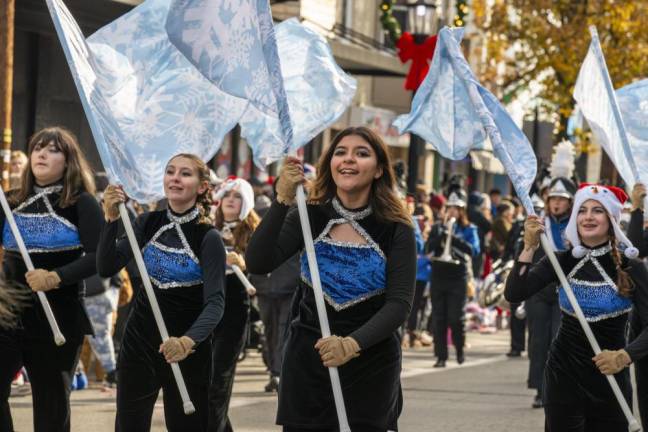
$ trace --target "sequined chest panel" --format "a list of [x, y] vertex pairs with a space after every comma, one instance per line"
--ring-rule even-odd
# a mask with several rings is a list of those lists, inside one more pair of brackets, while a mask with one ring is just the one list
[[[14, 219], [28, 252], [33, 253], [46, 253], [80, 249], [82, 246], [77, 227], [68, 220], [55, 212], [51, 203], [49, 195], [62, 191], [62, 186], [53, 186], [46, 188], [36, 188], [36, 193], [19, 206], [13, 210]], [[3, 238], [3, 245], [6, 250], [18, 251], [19, 248], [8, 221], [5, 221], [2, 234]]]
[[[593, 250], [583, 258], [578, 263], [568, 275], [568, 280], [576, 298], [584, 314], [587, 321], [593, 322], [621, 315], [630, 311], [632, 307], [631, 300], [620, 295], [616, 285], [605, 271], [597, 258], [609, 252], [611, 248], [607, 246]], [[575, 316], [574, 310], [569, 302], [564, 289], [560, 287], [559, 294], [559, 300], [562, 311], [570, 315]], [[593, 265], [601, 276], [595, 280], [590, 277], [585, 278], [580, 273], [585, 265]]]
[[142, 250], [144, 261], [151, 280], [158, 288], [165, 289], [192, 286], [202, 284], [202, 271], [198, 259], [193, 252], [181, 228], [181, 224], [189, 222], [197, 218], [199, 214], [198, 209], [194, 209], [194, 211], [179, 217], [167, 211], [167, 216], [170, 222], [160, 228]]
[[[384, 292], [386, 283], [386, 259], [382, 251], [376, 243], [356, 221], [360, 217], [370, 214], [348, 214], [334, 201], [338, 213], [343, 214], [342, 218], [330, 220], [326, 227], [315, 241], [315, 250], [324, 296], [327, 302], [336, 310], [342, 310]], [[335, 225], [349, 223], [366, 241], [366, 243], [351, 243], [336, 241], [330, 237], [329, 233]], [[311, 276], [306, 255], [304, 252], [301, 257], [301, 277], [304, 282], [311, 286]]]

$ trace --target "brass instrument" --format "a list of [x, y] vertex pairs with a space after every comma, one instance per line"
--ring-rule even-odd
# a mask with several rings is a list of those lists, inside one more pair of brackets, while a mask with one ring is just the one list
[[451, 252], [452, 234], [454, 226], [456, 222], [456, 218], [450, 218], [446, 223], [446, 229], [447, 233], [443, 251], [442, 255], [438, 257], [432, 257], [431, 260], [455, 265], [459, 265], [460, 261], [453, 258]]
[[513, 266], [513, 260], [504, 263], [500, 260], [496, 260], [493, 264], [493, 270], [484, 280], [478, 296], [478, 303], [482, 308], [493, 307], [493, 306], [498, 307], [503, 310], [510, 310], [510, 305], [504, 296], [506, 278], [507, 278]]

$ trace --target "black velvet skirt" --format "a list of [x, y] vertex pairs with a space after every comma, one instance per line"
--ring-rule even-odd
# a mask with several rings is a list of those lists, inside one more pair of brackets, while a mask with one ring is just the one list
[[[338, 423], [328, 368], [324, 367], [318, 353], [314, 346], [321, 336], [312, 304], [308, 299], [301, 304], [299, 315], [291, 324], [285, 346], [280, 385], [277, 423], [298, 430], [337, 429]], [[352, 430], [397, 430], [397, 420], [402, 410], [403, 403], [400, 379], [401, 367], [400, 337], [394, 332], [387, 338], [361, 352], [359, 356], [338, 368], [347, 415]], [[380, 306], [380, 299], [364, 301], [341, 312], [336, 312], [331, 308], [327, 308], [333, 335], [346, 336], [371, 317]]]

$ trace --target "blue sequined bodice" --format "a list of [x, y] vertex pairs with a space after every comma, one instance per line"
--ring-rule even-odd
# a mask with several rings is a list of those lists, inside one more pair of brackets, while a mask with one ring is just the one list
[[[48, 197], [49, 194], [56, 193], [62, 191], [62, 186], [53, 186], [43, 189], [35, 189], [38, 192], [12, 211], [18, 229], [29, 253], [44, 253], [78, 249], [82, 247], [77, 227], [67, 219], [56, 214]], [[8, 221], [5, 221], [2, 234], [3, 245], [6, 250], [18, 251], [19, 248]], [[41, 199], [44, 206], [32, 205]], [[44, 209], [40, 211], [35, 211], [34, 207]]]
[[145, 264], [151, 280], [156, 286], [163, 289], [198, 285], [202, 283], [202, 269], [198, 260], [189, 245], [183, 233], [180, 225], [198, 218], [199, 212], [197, 208], [185, 216], [177, 217], [170, 212], [166, 213], [171, 223], [162, 226], [145, 246], [142, 251]]
[[[621, 296], [618, 292], [616, 285], [607, 274], [596, 257], [609, 252], [611, 247], [606, 247], [593, 250], [586, 256], [580, 260], [567, 277], [570, 285], [587, 321], [593, 322], [621, 315], [630, 311], [632, 307], [631, 299]], [[562, 286], [559, 291], [559, 301], [561, 309], [568, 314], [574, 317], [575, 313]], [[593, 265], [600, 275], [600, 280], [591, 280], [580, 277], [580, 270], [586, 265]]]
[[[325, 300], [336, 310], [342, 310], [384, 292], [386, 283], [386, 258], [379, 247], [355, 220], [367, 215], [371, 211], [359, 214], [354, 214], [344, 210], [335, 200], [334, 207], [344, 217], [331, 220], [315, 241], [315, 251]], [[366, 241], [366, 243], [350, 243], [336, 241], [329, 236], [330, 231], [335, 225], [349, 223]], [[306, 254], [301, 255], [301, 273], [303, 281], [311, 286], [311, 276]]]

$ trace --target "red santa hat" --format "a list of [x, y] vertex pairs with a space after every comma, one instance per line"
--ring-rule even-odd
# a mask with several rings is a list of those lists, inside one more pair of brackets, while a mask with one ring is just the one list
[[581, 244], [577, 228], [577, 218], [578, 212], [583, 203], [589, 200], [594, 200], [600, 203], [607, 211], [615, 236], [619, 243], [625, 247], [624, 252], [625, 256], [629, 258], [636, 258], [640, 252], [635, 248], [620, 228], [619, 222], [624, 203], [627, 201], [628, 197], [621, 187], [605, 186], [595, 184], [583, 183], [574, 196], [574, 202], [571, 215], [567, 226], [565, 230], [565, 236], [572, 246], [572, 255], [577, 258], [581, 258], [587, 254], [589, 250]]

